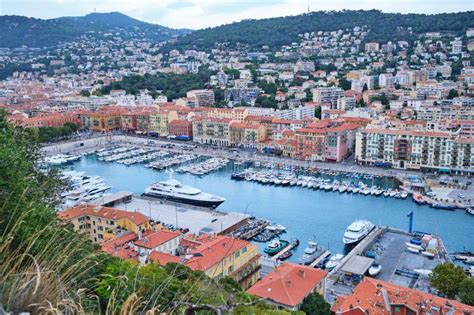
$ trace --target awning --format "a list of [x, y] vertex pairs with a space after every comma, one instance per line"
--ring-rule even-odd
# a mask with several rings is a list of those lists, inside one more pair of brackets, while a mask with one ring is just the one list
[[355, 255], [348, 260], [341, 269], [343, 272], [352, 274], [353, 275], [358, 275], [363, 276], [372, 265], [374, 261], [374, 259], [366, 257], [360, 256]]

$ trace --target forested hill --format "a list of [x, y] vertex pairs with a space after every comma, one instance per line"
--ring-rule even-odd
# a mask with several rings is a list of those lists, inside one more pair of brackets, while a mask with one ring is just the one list
[[63, 42], [67, 42], [76, 40], [86, 33], [98, 37], [102, 37], [111, 32], [115, 34], [119, 33], [124, 39], [139, 38], [147, 39], [153, 41], [161, 41], [185, 34], [189, 33], [191, 30], [181, 29], [172, 29], [160, 25], [152, 24], [140, 21], [118, 12], [112, 12], [108, 13], [93, 13], [79, 17], [64, 17], [52, 19], [42, 19], [30, 18], [22, 16], [0, 16], [0, 47], [6, 47], [13, 48], [22, 46], [35, 47], [53, 46]]
[[217, 27], [199, 30], [179, 38], [177, 43], [168, 46], [164, 49], [187, 49], [191, 48], [204, 49], [211, 49], [217, 41], [219, 43], [228, 42], [230, 46], [239, 43], [247, 44], [256, 49], [260, 49], [263, 45], [267, 45], [271, 48], [278, 48], [282, 45], [292, 43], [298, 39], [298, 34], [315, 31], [329, 31], [365, 25], [369, 26], [370, 32], [366, 40], [371, 40], [385, 42], [389, 40], [405, 40], [410, 39], [409, 26], [415, 35], [424, 32], [449, 31], [458, 34], [464, 33], [467, 28], [474, 27], [474, 11], [455, 13], [446, 13], [433, 15], [385, 13], [377, 10], [363, 11], [345, 11], [319, 11], [301, 15], [255, 20], [247, 20]]

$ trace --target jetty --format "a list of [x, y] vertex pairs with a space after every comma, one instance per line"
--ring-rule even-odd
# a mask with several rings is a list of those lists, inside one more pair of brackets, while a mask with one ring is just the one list
[[286, 252], [291, 250], [299, 245], [299, 241], [300, 240], [296, 239], [292, 241], [288, 244], [288, 245], [276, 254], [275, 255], [271, 257], [271, 259], [276, 261], [277, 260]]
[[315, 267], [322, 261], [327, 258], [327, 257], [331, 255], [331, 252], [328, 250], [325, 251], [325, 252], [320, 255], [322, 256], [320, 256], [309, 265], [309, 266], [314, 268]]

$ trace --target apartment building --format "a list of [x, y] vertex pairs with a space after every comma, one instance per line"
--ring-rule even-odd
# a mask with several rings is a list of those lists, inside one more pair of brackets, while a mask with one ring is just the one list
[[170, 122], [168, 126], [169, 135], [172, 136], [180, 137], [184, 139], [188, 139], [191, 140], [192, 138], [192, 121], [186, 120], [182, 120], [178, 119]]
[[201, 271], [211, 278], [220, 279], [226, 276], [233, 278], [245, 291], [258, 281], [260, 277], [259, 271], [260, 267], [258, 247], [249, 243], [248, 241], [240, 240], [225, 236], [217, 236], [215, 238], [203, 243], [188, 253], [187, 257], [191, 257], [188, 259], [184, 259], [182, 263], [192, 269]]
[[266, 128], [262, 125], [258, 124], [254, 124], [242, 122], [232, 122], [230, 126], [230, 145], [234, 147], [241, 147], [253, 149], [256, 149], [258, 145], [258, 142], [266, 140]]
[[146, 263], [150, 254], [154, 251], [159, 252], [175, 255], [177, 254], [179, 244], [182, 238], [182, 234], [180, 232], [176, 231], [158, 230], [160, 231], [148, 231], [141, 233], [139, 239], [133, 243], [133, 247], [139, 254], [139, 261], [142, 263]]
[[226, 147], [230, 145], [230, 125], [233, 120], [226, 118], [220, 118], [204, 117], [198, 116], [193, 119], [193, 141], [199, 143], [204, 144], [208, 144]]
[[214, 109], [208, 111], [207, 114], [208, 117], [217, 118], [223, 118], [230, 119], [236, 121], [244, 121], [248, 114], [248, 112], [246, 108], [212, 108]]
[[313, 97], [313, 102], [315, 102], [321, 104], [326, 103], [330, 103], [332, 108], [336, 108], [337, 106], [337, 100], [340, 98], [344, 97], [344, 92], [341, 88], [335, 87], [317, 87], [319, 88], [312, 89]]
[[91, 125], [92, 130], [98, 132], [109, 132], [115, 130], [119, 130], [121, 127], [121, 117], [123, 112], [125, 112], [125, 109], [121, 108], [106, 107], [102, 107], [96, 111], [90, 113]]
[[380, 165], [402, 169], [447, 171], [453, 171], [459, 173], [471, 172], [474, 168], [474, 138], [459, 137], [448, 132], [434, 132], [394, 129], [385, 129], [367, 128], [357, 133], [356, 140], [356, 161], [361, 164], [370, 165]]
[[109, 241], [121, 236], [122, 232], [126, 231], [134, 233], [137, 235], [143, 231], [152, 229], [153, 227], [148, 217], [138, 212], [127, 211], [118, 209], [93, 205], [81, 205], [58, 212], [58, 218], [65, 223], [72, 224], [74, 230], [85, 235], [90, 240], [94, 243], [101, 243], [105, 241]]
[[169, 134], [168, 127], [169, 123], [173, 121], [178, 119], [178, 113], [174, 110], [161, 110], [154, 112], [150, 113], [149, 124], [148, 131], [154, 132], [161, 136], [168, 136]]
[[187, 92], [187, 98], [193, 98], [197, 100], [197, 106], [209, 106], [214, 104], [215, 102], [215, 98], [214, 91], [212, 90], [192, 90]]

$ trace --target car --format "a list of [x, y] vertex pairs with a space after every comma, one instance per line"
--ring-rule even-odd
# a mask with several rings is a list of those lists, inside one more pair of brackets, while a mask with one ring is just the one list
[[463, 194], [459, 193], [457, 196], [461, 199], [465, 199], [465, 196]]

